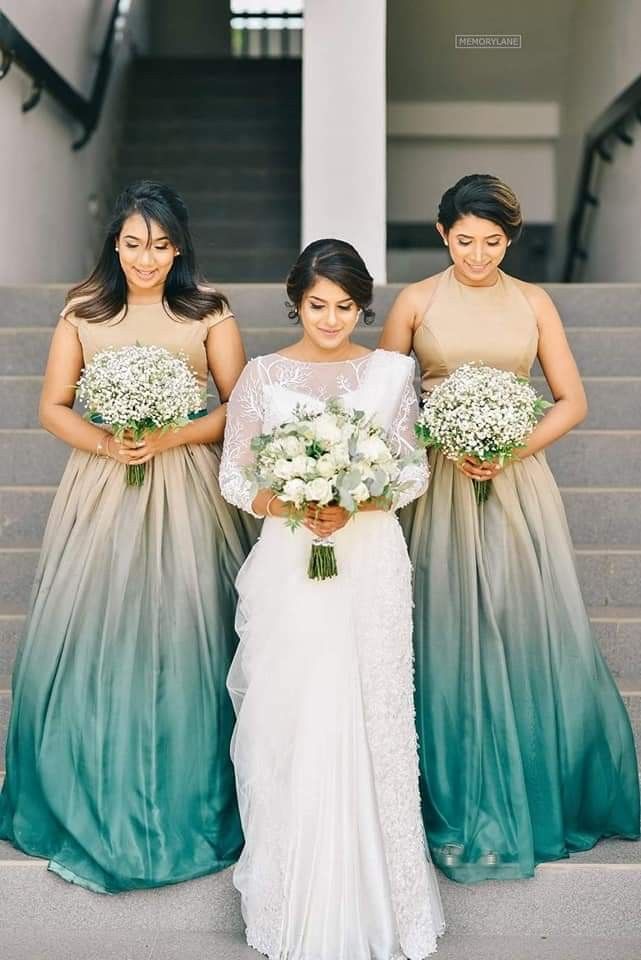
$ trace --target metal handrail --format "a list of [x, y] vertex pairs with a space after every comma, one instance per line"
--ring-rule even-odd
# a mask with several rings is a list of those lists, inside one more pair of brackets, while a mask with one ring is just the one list
[[608, 149], [609, 143], [615, 137], [628, 146], [635, 142], [625, 128], [626, 123], [631, 120], [641, 121], [641, 75], [606, 108], [589, 129], [585, 137], [581, 167], [573, 212], [570, 221], [566, 256], [563, 273], [563, 282], [572, 282], [576, 260], [585, 261], [588, 255], [586, 245], [581, 245], [581, 238], [588, 210], [594, 210], [599, 204], [599, 198], [593, 186], [593, 180], [598, 162], [611, 163], [614, 158], [613, 153]]
[[83, 135], [73, 143], [73, 150], [79, 150], [88, 142], [99, 121], [112, 63], [112, 49], [119, 13], [120, 1], [115, 0], [103, 44], [91, 94], [88, 98], [78, 93], [69, 83], [35, 48], [4, 14], [0, 11], [0, 80], [6, 76], [12, 64], [16, 65], [32, 78], [32, 91], [22, 105], [23, 112], [28, 112], [38, 104], [44, 91], [54, 98], [83, 128]]

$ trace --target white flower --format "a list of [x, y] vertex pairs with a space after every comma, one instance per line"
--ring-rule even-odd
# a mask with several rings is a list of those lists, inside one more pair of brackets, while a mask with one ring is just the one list
[[310, 465], [313, 470], [315, 462], [312, 458], [308, 458], [305, 454], [294, 457], [294, 458], [291, 462], [292, 472], [291, 476], [306, 477], [310, 471]]
[[305, 484], [305, 496], [306, 500], [319, 503], [321, 505], [327, 505], [333, 497], [334, 492], [331, 484], [325, 478], [319, 477]]
[[335, 473], [337, 465], [332, 455], [328, 454], [325, 454], [316, 461], [316, 469], [319, 475], [324, 478], [329, 478]]
[[381, 437], [375, 436], [369, 436], [359, 439], [357, 446], [357, 452], [371, 463], [385, 462], [391, 458], [391, 454], [387, 445]]
[[283, 501], [292, 503], [299, 508], [305, 500], [306, 486], [305, 481], [298, 479], [291, 479], [286, 482], [279, 497]]
[[287, 457], [292, 458], [305, 453], [305, 444], [295, 436], [291, 435], [286, 437], [285, 437], [282, 443], [284, 451]]
[[313, 429], [316, 439], [322, 443], [327, 444], [334, 444], [339, 442], [342, 438], [342, 434], [341, 427], [337, 424], [336, 419], [332, 414], [324, 413], [314, 421]]
[[370, 492], [365, 483], [361, 482], [354, 488], [350, 491], [352, 498], [358, 503], [366, 501], [370, 499]]
[[274, 475], [278, 478], [286, 481], [291, 479], [296, 473], [296, 472], [291, 461], [281, 458], [276, 461], [273, 468]]
[[99, 415], [104, 422], [115, 427], [117, 432], [128, 428], [138, 430], [178, 426], [186, 421], [190, 413], [197, 411], [205, 405], [206, 399], [194, 372], [183, 354], [174, 355], [161, 346], [137, 344], [119, 348], [109, 348], [96, 353], [83, 372], [77, 386], [78, 399], [86, 406], [90, 415]]

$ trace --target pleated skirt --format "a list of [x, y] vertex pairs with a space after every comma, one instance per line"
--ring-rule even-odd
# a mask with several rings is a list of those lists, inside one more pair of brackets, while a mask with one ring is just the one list
[[401, 515], [414, 569], [414, 625], [417, 724], [420, 746], [422, 807], [433, 859], [450, 878], [462, 882], [531, 876], [537, 863], [565, 858], [571, 852], [589, 849], [602, 837], [639, 838], [639, 782], [633, 734], [626, 709], [593, 635], [579, 586], [572, 545], [560, 493], [542, 453], [505, 469], [493, 482], [489, 499], [480, 508], [475, 502], [472, 483], [439, 453], [430, 452], [432, 479], [427, 493]]
[[0, 800], [0, 835], [27, 853], [50, 860], [50, 869], [64, 878], [103, 893], [169, 884], [220, 870], [238, 859], [242, 841], [229, 748], [234, 714], [224, 681], [236, 646], [234, 580], [257, 531], [220, 497], [217, 479], [219, 456], [215, 448], [195, 444], [166, 452], [147, 464], [144, 486], [127, 488], [123, 465], [76, 450], [71, 455], [49, 517], [26, 625], [13, 676], [13, 703], [6, 753], [6, 780]]

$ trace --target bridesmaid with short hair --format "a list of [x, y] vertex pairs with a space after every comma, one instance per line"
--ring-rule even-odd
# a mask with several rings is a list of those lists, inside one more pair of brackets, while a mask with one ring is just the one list
[[[236, 644], [234, 579], [250, 547], [252, 529], [221, 497], [217, 481], [218, 455], [212, 444], [223, 439], [226, 401], [246, 362], [241, 339], [226, 297], [199, 281], [185, 204], [171, 188], [143, 180], [128, 187], [119, 198], [96, 268], [87, 280], [72, 289], [53, 336], [40, 405], [41, 422], [48, 431], [74, 448], [55, 497], [45, 535], [26, 627], [13, 677], [13, 707], [7, 743], [6, 780], [0, 800], [0, 834], [30, 855], [48, 858], [52, 872], [92, 890], [109, 893], [178, 882], [222, 869], [237, 860], [242, 844], [229, 748], [234, 713], [224, 683]], [[158, 345], [185, 354], [204, 389], [210, 372], [223, 405], [212, 412], [194, 410], [188, 426], [146, 436], [142, 442], [120, 441], [73, 410], [74, 388], [82, 369], [99, 350], [138, 343]], [[146, 464], [143, 486], [127, 486], [125, 465]]]
[[[499, 265], [522, 228], [519, 202], [510, 188], [493, 175], [467, 175], [445, 192], [439, 207], [437, 228], [453, 262], [441, 273], [404, 288], [386, 320], [381, 347], [417, 356], [425, 393], [466, 362], [481, 362], [528, 378], [537, 355], [555, 401], [514, 461], [503, 466], [466, 458], [455, 464], [433, 449], [428, 453], [433, 481], [425, 494], [405, 513], [404, 522], [415, 574], [416, 695], [424, 821], [435, 861], [450, 878], [463, 882], [530, 877], [537, 863], [559, 859], [593, 846], [601, 837], [639, 838], [639, 787], [633, 735], [624, 704], [592, 634], [575, 569], [573, 550], [560, 494], [546, 461], [545, 449], [579, 423], [587, 413], [585, 393], [556, 308], [544, 289], [509, 276]], [[476, 504], [473, 480], [492, 480], [491, 492], [485, 504]]]

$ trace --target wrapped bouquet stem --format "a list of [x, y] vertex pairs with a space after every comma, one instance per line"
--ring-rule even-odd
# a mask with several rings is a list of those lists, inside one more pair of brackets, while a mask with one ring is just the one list
[[[255, 437], [251, 446], [256, 459], [244, 470], [254, 490], [269, 489], [289, 508], [286, 522], [294, 531], [301, 525], [311, 505], [319, 510], [328, 506], [340, 506], [353, 516], [362, 503], [376, 500], [391, 507], [397, 495], [405, 486], [401, 479], [401, 471], [407, 461], [393, 455], [386, 433], [362, 412], [345, 409], [339, 400], [333, 399], [319, 412], [311, 412], [300, 406], [294, 412], [294, 419], [275, 428], [271, 433]], [[311, 580], [330, 580], [338, 574], [334, 539], [315, 537], [312, 543], [308, 571]]]
[[[108, 348], [96, 354], [85, 368], [76, 386], [78, 399], [87, 407], [85, 418], [111, 426], [115, 438], [121, 440], [127, 436], [138, 442], [151, 432], [177, 429], [186, 424], [205, 407], [206, 396], [184, 354], [175, 355], [160, 346], [135, 344], [117, 348]], [[145, 478], [145, 464], [127, 464], [126, 479], [128, 486], [142, 486]]]
[[[480, 364], [465, 364], [460, 367], [423, 399], [422, 410], [415, 427], [417, 436], [425, 446], [440, 449], [446, 458], [457, 462], [466, 457], [473, 457], [480, 461], [504, 465], [512, 459], [516, 451], [523, 448], [536, 423], [551, 404], [536, 393], [527, 381], [513, 373]], [[491, 491], [491, 480], [472, 480], [477, 504], [485, 503]]]

